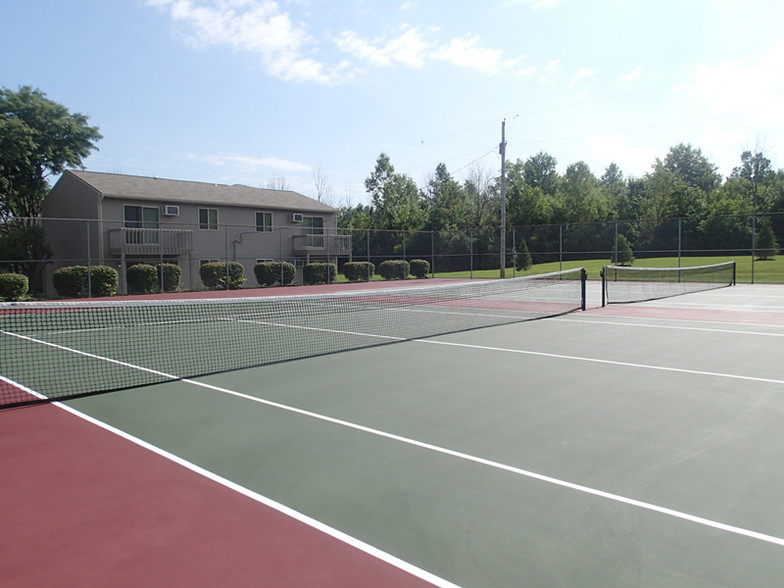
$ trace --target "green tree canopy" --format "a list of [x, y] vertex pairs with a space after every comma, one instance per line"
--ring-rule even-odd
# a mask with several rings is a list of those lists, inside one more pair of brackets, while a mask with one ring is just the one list
[[670, 172], [689, 186], [698, 188], [708, 195], [720, 186], [722, 178], [717, 172], [717, 167], [704, 156], [699, 148], [694, 148], [689, 144], [681, 143], [670, 149], [663, 162], [657, 159], [654, 168], [662, 167]]
[[97, 127], [89, 126], [87, 116], [77, 113], [71, 113], [66, 107], [48, 99], [42, 91], [25, 85], [16, 92], [6, 88], [0, 89], [0, 213], [4, 219], [39, 216], [43, 202], [49, 190], [48, 178], [61, 173], [69, 167], [81, 167], [83, 160], [96, 148], [95, 142], [102, 138]]

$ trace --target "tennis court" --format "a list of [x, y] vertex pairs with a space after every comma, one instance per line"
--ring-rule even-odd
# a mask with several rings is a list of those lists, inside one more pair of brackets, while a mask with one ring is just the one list
[[[283, 300], [263, 311], [217, 303], [213, 320], [233, 323], [228, 336], [197, 328], [202, 318], [143, 320], [165, 342], [136, 353], [143, 380], [115, 380], [105, 361], [125, 353], [120, 325], [51, 331], [11, 329], [18, 321], [48, 314], [78, 316], [80, 310], [3, 315], [2, 391], [18, 400], [77, 386], [72, 348], [80, 346], [79, 372], [97, 387], [118, 391], [0, 410], [0, 498], [3, 502], [0, 573], [4, 585], [231, 586], [779, 586], [784, 575], [784, 366], [784, 287], [738, 285], [649, 302], [601, 307], [599, 286], [587, 283], [587, 310], [581, 311], [580, 280], [570, 275], [545, 289], [518, 282], [525, 295], [495, 288], [468, 296], [430, 286], [329, 298], [339, 311], [321, 312], [299, 299], [294, 307]], [[296, 340], [284, 354], [280, 340], [263, 362], [247, 357], [245, 341], [270, 337], [283, 323]], [[209, 363], [216, 344], [238, 360], [225, 371]], [[124, 355], [111, 372], [140, 372]], [[156, 357], [169, 345], [177, 357], [177, 361]], [[378, 312], [393, 319], [369, 321]]]

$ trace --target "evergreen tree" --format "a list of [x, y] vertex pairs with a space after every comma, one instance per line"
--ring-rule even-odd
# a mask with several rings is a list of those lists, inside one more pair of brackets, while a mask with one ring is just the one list
[[628, 266], [632, 265], [635, 260], [632, 249], [626, 237], [622, 234], [618, 234], [616, 249], [617, 258], [616, 263], [620, 265]]
[[532, 258], [525, 239], [521, 239], [516, 255], [516, 271], [527, 271], [532, 267], [533, 263]]
[[770, 220], [767, 216], [758, 220], [759, 226], [756, 239], [756, 251], [759, 260], [766, 260], [773, 259], [779, 251], [779, 246]]

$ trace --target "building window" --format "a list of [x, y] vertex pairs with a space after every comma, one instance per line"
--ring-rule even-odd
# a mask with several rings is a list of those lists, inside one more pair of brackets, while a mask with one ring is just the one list
[[218, 263], [221, 261], [218, 259], [200, 259], [199, 261], [199, 265], [200, 267], [206, 264], [211, 263]]
[[255, 216], [256, 218], [256, 231], [272, 231], [272, 212], [256, 212]]
[[323, 217], [304, 217], [302, 224], [302, 230], [303, 234], [308, 235], [320, 235], [324, 233], [323, 226], [324, 228], [324, 221]]
[[127, 228], [146, 228], [157, 229], [159, 220], [159, 209], [156, 207], [148, 207], [124, 205], [124, 226]]
[[203, 208], [199, 208], [199, 228], [203, 230], [218, 230], [218, 209]]
[[125, 232], [125, 243], [129, 245], [158, 244], [159, 214], [159, 209], [156, 207], [149, 207], [126, 205], [124, 207], [124, 227], [128, 229], [133, 229], [135, 230]]

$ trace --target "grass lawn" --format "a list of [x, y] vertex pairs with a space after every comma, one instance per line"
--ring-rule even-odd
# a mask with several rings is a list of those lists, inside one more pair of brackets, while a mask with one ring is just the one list
[[[507, 277], [525, 275], [534, 275], [581, 267], [585, 267], [591, 280], [599, 280], [601, 268], [610, 263], [605, 260], [564, 261], [562, 266], [557, 262], [536, 264], [526, 272], [516, 272], [510, 267], [507, 271]], [[737, 265], [736, 278], [738, 283], [752, 283], [752, 260], [750, 256], [741, 257], [681, 257], [681, 267], [713, 264], [735, 260]], [[774, 259], [765, 261], [755, 260], [754, 265], [754, 283], [784, 283], [784, 257], [779, 256]], [[499, 270], [475, 270], [472, 275], [469, 271], [436, 273], [436, 277], [447, 278], [499, 278]], [[655, 258], [637, 259], [634, 263], [634, 267], [678, 267], [678, 257]]]

